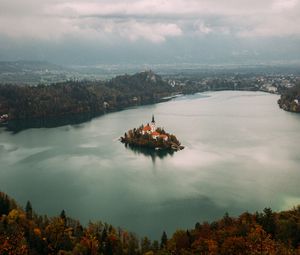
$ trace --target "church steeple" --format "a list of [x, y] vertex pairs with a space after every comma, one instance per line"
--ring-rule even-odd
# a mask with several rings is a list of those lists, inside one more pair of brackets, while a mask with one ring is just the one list
[[154, 115], [152, 115], [151, 128], [151, 132], [157, 131], [156, 130], [156, 126], [154, 118]]

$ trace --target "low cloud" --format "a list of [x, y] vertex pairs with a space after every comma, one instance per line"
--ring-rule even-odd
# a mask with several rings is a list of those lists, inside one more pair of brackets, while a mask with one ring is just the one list
[[277, 11], [277, 12], [280, 11], [292, 10], [294, 8], [299, 4], [298, 0], [275, 0], [272, 5], [272, 10]]
[[129, 38], [130, 40], [135, 41], [141, 38], [148, 40], [152, 42], [157, 43], [165, 41], [166, 37], [180, 36], [182, 33], [182, 31], [178, 25], [170, 23], [165, 24], [161, 23], [143, 23], [133, 20], [128, 22], [124, 23], [120, 26], [115, 26], [114, 30], [118, 32], [119, 35], [125, 38]]
[[0, 4], [1, 15], [0, 22], [0, 34], [14, 38], [58, 39], [70, 35], [86, 36], [101, 39], [114, 34], [133, 42], [139, 39], [148, 40], [155, 43], [164, 42], [168, 37], [179, 36], [193, 32], [202, 34], [219, 33], [230, 34], [244, 37], [255, 36], [267, 36], [300, 35], [299, 22], [299, 0], [287, 0], [245, 1], [231, 0], [227, 1], [217, 0], [136, 0], [115, 1], [101, 0], [97, 1], [93, 0], [86, 1], [80, 0], [57, 1], [43, 0], [39, 1], [35, 0], [18, 1], [14, 0], [3, 0]]
[[[55, 51], [60, 50], [65, 53], [65, 49], [72, 51], [72, 56], [76, 51], [75, 47], [82, 47], [77, 51], [96, 49], [109, 49], [114, 52], [118, 52], [116, 48], [131, 48], [132, 53], [139, 49], [139, 57], [153, 45], [152, 53], [160, 51], [166, 54], [164, 58], [177, 54], [176, 59], [183, 61], [187, 58], [198, 56], [213, 60], [224, 51], [223, 59], [227, 59], [227, 53], [233, 50], [240, 52], [257, 52], [250, 44], [263, 38], [267, 41], [280, 38], [285, 40], [282, 45], [292, 44], [290, 37], [300, 41], [300, 0], [196, 0], [55, 0], [0, 0], [0, 9], [0, 57], [4, 58], [9, 55], [7, 49], [11, 49], [11, 55], [17, 54], [13, 47], [20, 51], [27, 51], [26, 47], [31, 47], [34, 53], [34, 47], [29, 45], [40, 45], [40, 51], [39, 56], [48, 56], [43, 49], [48, 47]], [[284, 52], [283, 55], [299, 55], [295, 45], [290, 45], [291, 52]], [[257, 47], [262, 51], [276, 52], [278, 47], [272, 51], [268, 48]], [[268, 53], [269, 57], [274, 53]], [[245, 50], [246, 46], [251, 48]]]
[[209, 25], [207, 25], [203, 22], [196, 22], [195, 26], [196, 30], [196, 32], [199, 32], [201, 34], [208, 34], [214, 31], [213, 30]]

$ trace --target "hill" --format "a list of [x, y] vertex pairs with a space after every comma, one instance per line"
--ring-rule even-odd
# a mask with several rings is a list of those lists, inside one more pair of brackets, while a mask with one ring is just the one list
[[10, 120], [56, 117], [82, 113], [88, 113], [92, 115], [98, 115], [103, 113], [122, 109], [131, 106], [147, 104], [159, 102], [165, 97], [171, 95], [174, 89], [159, 76], [150, 71], [129, 75], [119, 76], [108, 81], [68, 81], [60, 83], [56, 83], [49, 86], [44, 85], [32, 86], [0, 85], [0, 115], [4, 114], [8, 114]]

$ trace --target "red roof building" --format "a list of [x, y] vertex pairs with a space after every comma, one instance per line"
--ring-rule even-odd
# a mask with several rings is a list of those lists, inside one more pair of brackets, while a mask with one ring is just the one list
[[160, 136], [160, 133], [159, 133], [155, 131], [150, 134], [153, 136]]
[[142, 130], [142, 134], [148, 133], [149, 135], [151, 132], [151, 128], [149, 124], [147, 124]]

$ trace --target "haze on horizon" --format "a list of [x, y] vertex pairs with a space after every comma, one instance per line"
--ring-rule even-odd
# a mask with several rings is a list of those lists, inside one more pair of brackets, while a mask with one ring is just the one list
[[133, 63], [189, 63], [214, 64], [300, 63], [300, 0], [201, 0], [23, 0], [0, 0], [0, 61], [13, 60], [30, 60], [49, 61], [54, 63], [75, 65]]

